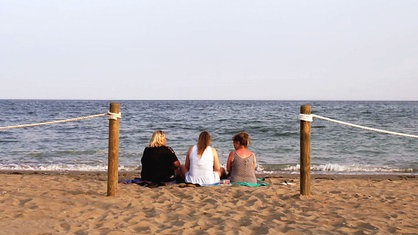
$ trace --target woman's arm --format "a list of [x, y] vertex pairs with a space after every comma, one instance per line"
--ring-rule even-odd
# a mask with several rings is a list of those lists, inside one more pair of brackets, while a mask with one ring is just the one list
[[234, 160], [234, 153], [235, 152], [231, 151], [228, 157], [227, 164], [227, 166], [226, 166], [228, 174], [230, 174], [232, 165], [232, 163]]
[[256, 156], [254, 153], [254, 169], [255, 171], [257, 169], [257, 165]]
[[181, 164], [179, 160], [178, 160], [173, 163], [176, 170], [177, 169], [181, 166]]
[[180, 178], [184, 179], [184, 171], [183, 167], [184, 168], [181, 164], [179, 160], [176, 161], [172, 164], [174, 164], [174, 168], [175, 176], [178, 177], [182, 177]]
[[214, 167], [213, 165], [214, 171], [220, 172], [220, 164], [218, 156], [216, 149], [212, 147], [213, 154], [214, 160]]
[[190, 169], [190, 154], [192, 150], [192, 147], [190, 147], [186, 155], [185, 163], [185, 167], [188, 172]]

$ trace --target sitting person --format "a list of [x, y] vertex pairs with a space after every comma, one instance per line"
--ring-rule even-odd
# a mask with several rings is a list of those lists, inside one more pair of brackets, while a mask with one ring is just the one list
[[219, 161], [217, 152], [215, 148], [210, 146], [211, 144], [211, 135], [206, 131], [202, 131], [199, 136], [197, 145], [191, 146], [188, 151], [186, 156], [185, 165], [185, 179], [186, 183], [198, 184], [202, 186], [209, 185], [220, 184], [220, 178], [223, 172]]
[[154, 132], [150, 140], [148, 147], [145, 148], [141, 160], [142, 167], [141, 176], [142, 180], [150, 181], [156, 183], [160, 183], [167, 182], [175, 180], [175, 177], [182, 177], [180, 168], [181, 166], [179, 161], [173, 149], [165, 144], [167, 144], [166, 134], [160, 130]]
[[255, 174], [256, 166], [256, 156], [253, 152], [248, 149], [248, 145], [250, 145], [250, 138], [249, 134], [245, 132], [241, 132], [233, 136], [233, 145], [236, 151], [231, 151], [228, 157], [227, 164], [227, 170], [230, 175], [230, 182], [240, 182], [257, 183], [257, 179]]

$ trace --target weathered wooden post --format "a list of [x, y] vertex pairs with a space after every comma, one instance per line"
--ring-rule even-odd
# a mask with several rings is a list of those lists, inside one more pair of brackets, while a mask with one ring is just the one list
[[[311, 137], [311, 121], [301, 118], [300, 123], [300, 195], [310, 195], [310, 186], [311, 182], [310, 171], [310, 165]], [[311, 115], [311, 106], [307, 105], [302, 105], [300, 110], [301, 116], [306, 115]]]
[[119, 141], [120, 116], [120, 103], [110, 103], [109, 124], [109, 133], [108, 156], [108, 179], [107, 192], [107, 196], [115, 196], [117, 192], [118, 180], [118, 175]]

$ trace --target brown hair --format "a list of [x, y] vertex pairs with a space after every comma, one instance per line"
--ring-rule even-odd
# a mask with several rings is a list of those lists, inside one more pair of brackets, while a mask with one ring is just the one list
[[200, 133], [198, 140], [197, 149], [198, 147], [198, 155], [201, 156], [205, 150], [211, 143], [211, 137], [209, 133], [210, 132], [204, 131]]
[[232, 142], [236, 142], [243, 146], [247, 147], [247, 146], [251, 144], [251, 139], [249, 134], [245, 132], [241, 132], [233, 136], [232, 140], [234, 141]]

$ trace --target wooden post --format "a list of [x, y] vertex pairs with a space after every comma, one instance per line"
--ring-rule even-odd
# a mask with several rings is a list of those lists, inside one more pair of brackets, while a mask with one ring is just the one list
[[[119, 142], [119, 138], [120, 118], [109, 118], [109, 133], [108, 156], [108, 179], [107, 192], [107, 196], [115, 196], [117, 192], [118, 180], [118, 174]], [[120, 103], [110, 103], [110, 113], [116, 114], [120, 113]]]
[[[311, 182], [310, 175], [310, 165], [311, 137], [311, 122], [301, 120], [300, 123], [300, 195], [310, 195], [310, 186]], [[300, 111], [301, 114], [305, 114], [310, 115], [311, 113], [311, 106], [307, 105], [302, 105]]]

